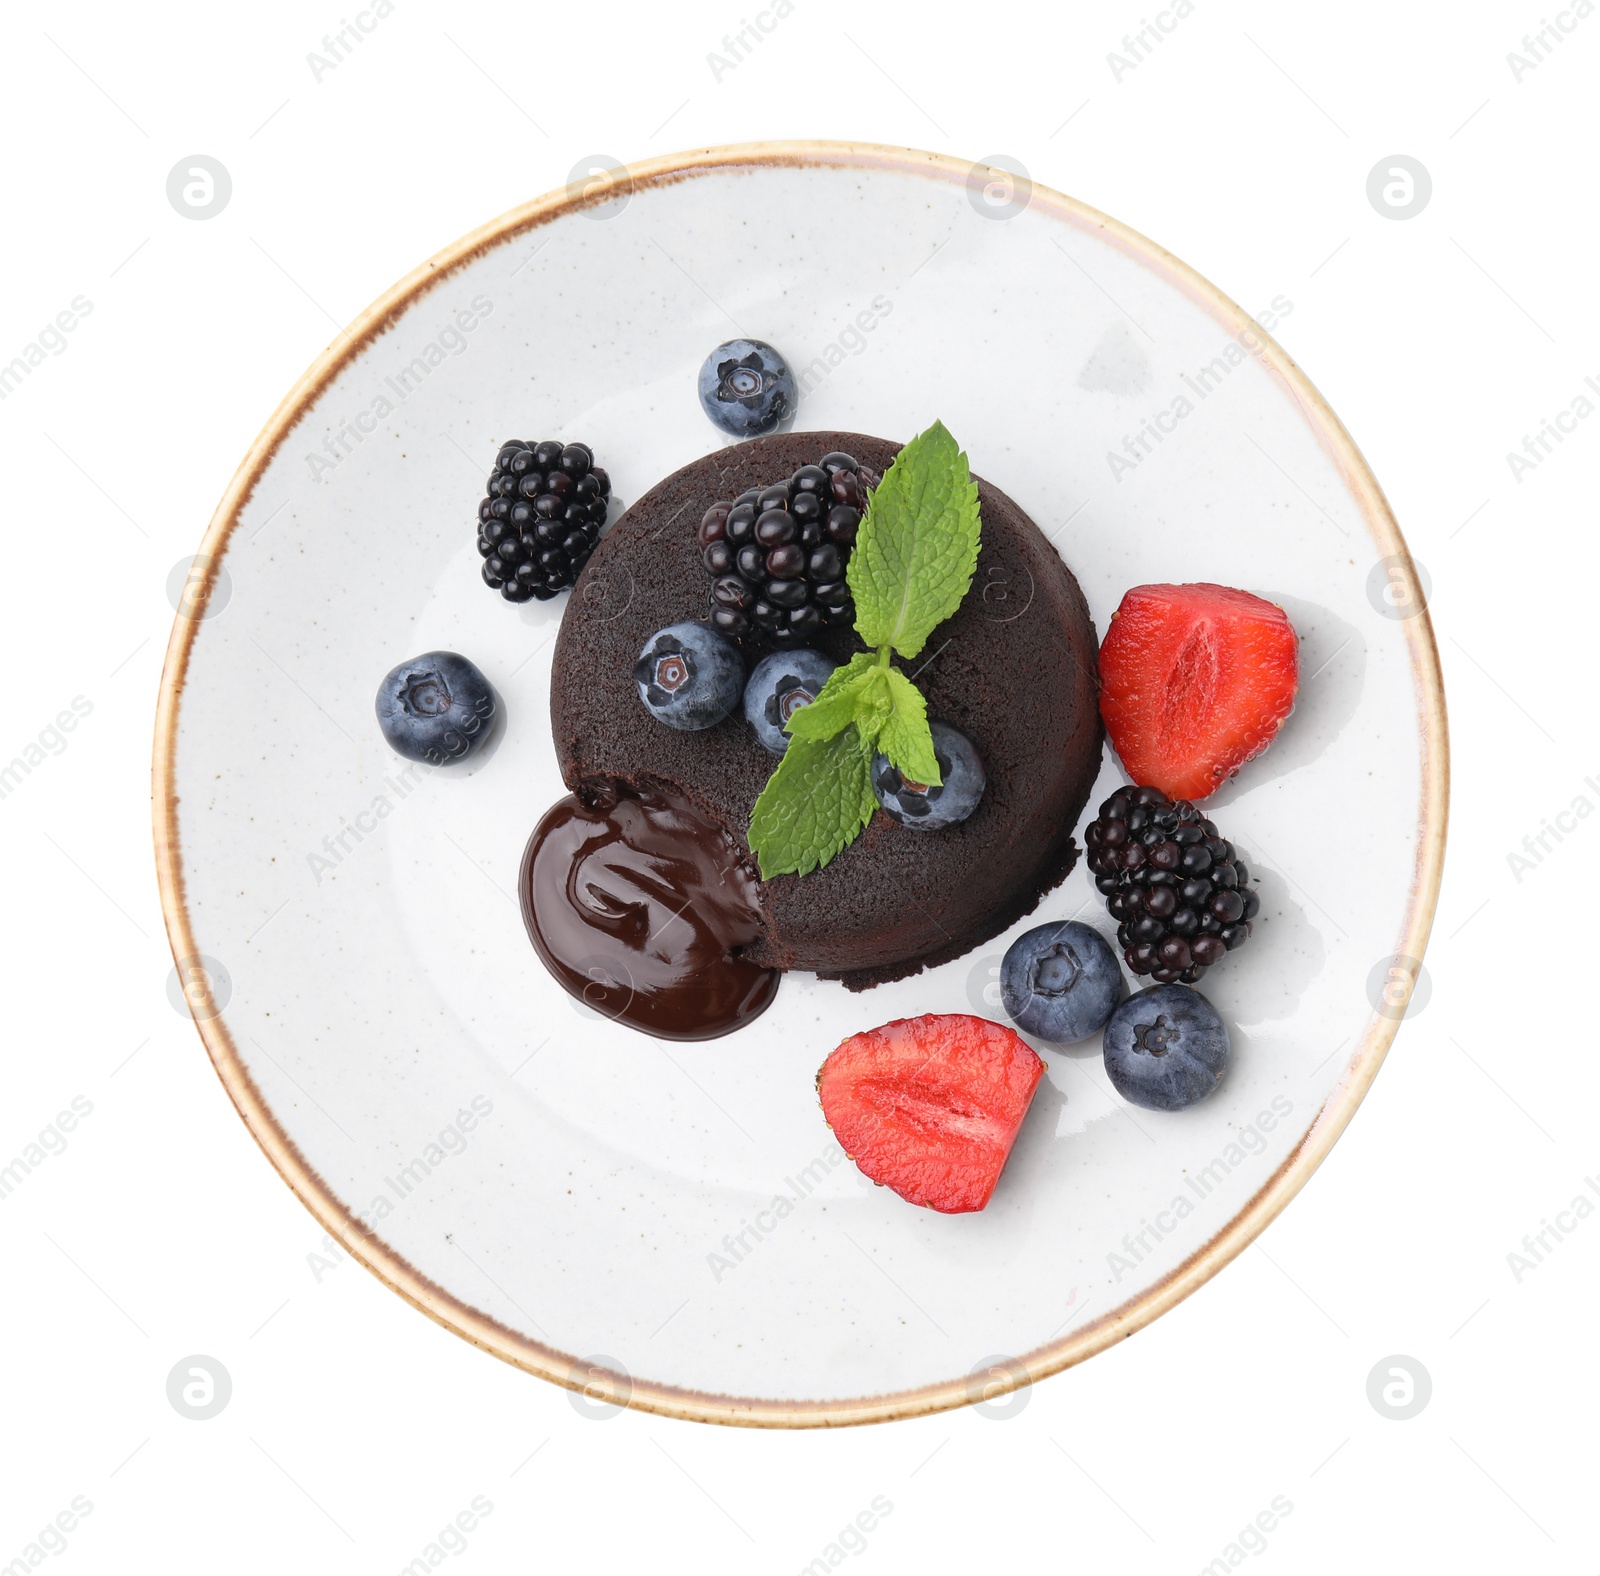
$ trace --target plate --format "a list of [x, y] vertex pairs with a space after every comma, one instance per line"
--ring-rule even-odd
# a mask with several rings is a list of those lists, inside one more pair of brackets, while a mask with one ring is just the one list
[[[348, 1252], [433, 1318], [501, 1358], [611, 1404], [724, 1423], [811, 1426], [891, 1419], [993, 1397], [1079, 1361], [1146, 1324], [1230, 1261], [1283, 1208], [1327, 1152], [1373, 1079], [1420, 973], [1443, 855], [1447, 761], [1444, 703], [1423, 588], [1377, 484], [1342, 425], [1269, 332], [1296, 309], [1283, 295], [1247, 313], [1158, 246], [1076, 201], [999, 170], [893, 148], [804, 142], [703, 150], [615, 171], [532, 202], [449, 247], [372, 305], [291, 391], [241, 465], [208, 530], [169, 647], [156, 729], [155, 828], [162, 897], [179, 980], [227, 1092], [275, 1167]], [[590, 443], [624, 503], [721, 441], [697, 407], [694, 372], [713, 344], [742, 332], [780, 345], [802, 379], [799, 427], [909, 436], [941, 417], [984, 474], [1033, 515], [1078, 575], [1101, 632], [1126, 587], [1146, 581], [1210, 580], [1246, 587], [1284, 605], [1304, 641], [1301, 702], [1278, 742], [1209, 803], [1261, 879], [1257, 936], [1205, 984], [1235, 1034], [1234, 1068], [1215, 1097], [1179, 1116], [1134, 1110], [1113, 1095], [1094, 1046], [1045, 1053], [1048, 1070], [993, 1201], [982, 1214], [942, 1218], [867, 1183], [832, 1143], [812, 1088], [817, 1066], [847, 1033], [903, 1015], [998, 1010], [997, 966], [1011, 933], [940, 969], [863, 994], [791, 974], [769, 1013], [724, 1040], [666, 1045], [589, 1014], [547, 977], [522, 930], [514, 884], [528, 832], [560, 792], [547, 715], [551, 646], [560, 616], [617, 617], [618, 605], [504, 604], [481, 584], [471, 522], [491, 460], [508, 435]], [[506, 722], [470, 771], [429, 773], [391, 755], [372, 718], [376, 682], [398, 660], [437, 647], [467, 652], [497, 686]], [[1081, 865], [1022, 925], [1075, 915], [1111, 929]], [[1124, 779], [1109, 750], [1092, 804]]]

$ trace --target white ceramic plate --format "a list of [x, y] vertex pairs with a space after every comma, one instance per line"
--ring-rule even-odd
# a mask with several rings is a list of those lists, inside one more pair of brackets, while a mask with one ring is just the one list
[[[158, 719], [156, 836], [170, 938], [207, 1046], [241, 1113], [282, 1175], [351, 1252], [434, 1317], [511, 1362], [603, 1397], [702, 1420], [798, 1425], [875, 1420], [945, 1407], [1057, 1370], [1141, 1326], [1218, 1270], [1289, 1200], [1347, 1122], [1391, 1040], [1431, 919], [1443, 848], [1447, 741], [1436, 657], [1409, 557], [1376, 484], [1331, 410], [1252, 317], [1155, 245], [1064, 196], [930, 154], [808, 143], [679, 155], [537, 201], [464, 239], [378, 301], [292, 390], [240, 469], [202, 545], [204, 584], [175, 625]], [[905, 437], [942, 417], [985, 475], [1030, 512], [1077, 572], [1100, 630], [1129, 585], [1204, 579], [1246, 587], [1285, 605], [1303, 639], [1302, 699], [1279, 742], [1212, 802], [1262, 883], [1258, 933], [1204, 987], [1234, 1028], [1235, 1064], [1219, 1094], [1181, 1116], [1135, 1111], [1112, 1094], [1095, 1048], [1045, 1053], [1048, 1070], [993, 1201], [982, 1214], [941, 1218], [866, 1183], [833, 1146], [812, 1086], [823, 1056], [850, 1031], [916, 1012], [998, 1011], [994, 974], [1009, 935], [940, 970], [862, 995], [794, 974], [755, 1024], [716, 1042], [666, 1045], [585, 1013], [549, 979], [526, 939], [513, 891], [524, 839], [561, 790], [547, 722], [549, 659], [557, 619], [616, 609], [504, 604], [481, 584], [471, 522], [489, 464], [506, 436], [579, 438], [592, 445], [625, 502], [721, 440], [697, 408], [694, 372], [712, 345], [739, 332], [771, 340], [808, 374], [798, 425]], [[470, 654], [499, 688], [507, 720], [491, 753], [467, 775], [402, 769], [373, 723], [376, 681], [401, 658], [443, 646]], [[1021, 926], [1075, 914], [1112, 929], [1082, 867]], [[1123, 778], [1109, 750], [1093, 804]], [[1265, 325], [1293, 314], [1282, 298], [1258, 304]]]

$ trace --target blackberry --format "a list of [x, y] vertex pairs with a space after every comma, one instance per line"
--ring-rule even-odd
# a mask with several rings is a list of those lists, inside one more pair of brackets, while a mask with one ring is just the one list
[[816, 464], [802, 466], [788, 479], [748, 490], [734, 500], [714, 503], [701, 519], [697, 536], [706, 570], [712, 575], [711, 622], [724, 635], [756, 645], [792, 647], [808, 644], [827, 626], [852, 624], [854, 613], [844, 571], [876, 476], [847, 454], [833, 450]]
[[571, 587], [594, 549], [605, 521], [610, 488], [608, 473], [594, 466], [592, 451], [582, 443], [509, 441], [501, 447], [478, 511], [478, 549], [483, 560], [483, 579], [509, 601], [546, 600]]
[[1260, 898], [1248, 888], [1248, 869], [1233, 847], [1190, 801], [1172, 800], [1157, 787], [1123, 787], [1106, 800], [1085, 832], [1088, 866], [1117, 926], [1126, 964], [1138, 975], [1150, 975], [1158, 984], [1193, 984], [1250, 936]]

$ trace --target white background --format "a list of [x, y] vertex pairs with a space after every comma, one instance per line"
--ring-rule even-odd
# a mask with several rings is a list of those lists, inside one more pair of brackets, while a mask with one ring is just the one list
[[[1518, 79], [1506, 57], [1542, 19], [1537, 7], [1200, 4], [1121, 79], [1106, 58], [1150, 12], [1132, 6], [871, 8], [798, 0], [751, 57], [718, 75], [706, 59], [755, 7], [570, 8], [404, 1], [320, 81], [306, 58], [350, 12], [302, 3], [248, 10], [71, 6], [6, 22], [0, 364], [82, 294], [93, 310], [0, 406], [8, 760], [81, 695], [91, 714], [0, 805], [9, 1008], [0, 1078], [0, 1162], [16, 1154], [78, 1096], [94, 1110], [0, 1205], [4, 1316], [0, 1376], [0, 1570], [79, 1495], [94, 1507], [46, 1560], [86, 1570], [399, 1572], [479, 1494], [493, 1505], [449, 1568], [801, 1572], [879, 1495], [894, 1507], [846, 1563], [897, 1571], [977, 1568], [1201, 1572], [1279, 1495], [1294, 1507], [1244, 1563], [1294, 1570], [1594, 1571], [1592, 1404], [1600, 1374], [1592, 1323], [1600, 1217], [1582, 1221], [1518, 1279], [1506, 1257], [1600, 1174], [1594, 1020], [1582, 995], [1599, 830], [1587, 819], [1518, 878], [1507, 856], [1581, 795], [1600, 806], [1600, 748], [1592, 740], [1595, 420], [1518, 480], [1505, 455], [1597, 381], [1592, 140], [1600, 19], [1559, 12], [1571, 35]], [[173, 1010], [148, 834], [148, 751], [174, 565], [192, 553], [231, 472], [273, 407], [340, 325], [425, 255], [603, 154], [624, 161], [700, 144], [811, 135], [910, 144], [976, 159], [1000, 154], [1164, 243], [1251, 309], [1283, 292], [1296, 304], [1279, 335], [1352, 429], [1428, 574], [1451, 707], [1455, 778], [1449, 867], [1428, 963], [1432, 986], [1343, 1140], [1284, 1217], [1214, 1282], [1132, 1341], [1036, 1388], [1009, 1418], [969, 1411], [839, 1434], [750, 1434], [627, 1414], [602, 1419], [435, 1327], [351, 1263], [313, 1273], [320, 1234], [237, 1121], [188, 1021]], [[196, 1352], [228, 1368], [233, 1399], [209, 1422], [181, 1417], [165, 1398], [168, 1370]], [[195, 152], [221, 160], [234, 182], [226, 210], [194, 223], [167, 202], [167, 172]], [[1421, 160], [1434, 185], [1425, 211], [1395, 222], [1368, 203], [1367, 172], [1396, 152]], [[1432, 1374], [1432, 1401], [1409, 1422], [1382, 1417], [1366, 1397], [1369, 1370], [1400, 1353]]]

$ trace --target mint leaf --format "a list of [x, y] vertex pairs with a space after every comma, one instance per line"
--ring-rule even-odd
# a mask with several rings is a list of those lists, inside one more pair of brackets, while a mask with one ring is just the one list
[[752, 809], [747, 839], [765, 880], [786, 873], [806, 874], [825, 865], [860, 834], [878, 807], [870, 779], [874, 751], [880, 749], [906, 779], [934, 787], [942, 781], [923, 698], [909, 677], [891, 665], [892, 652], [909, 659], [919, 654], [932, 632], [955, 612], [970, 586], [980, 546], [979, 498], [965, 456], [942, 423], [938, 422], [903, 447], [870, 499], [846, 574], [857, 611], [856, 632], [874, 650], [860, 653], [833, 673], [815, 700], [788, 719], [789, 747]]
[[878, 733], [876, 745], [907, 780], [937, 787], [942, 781], [928, 722], [924, 698], [909, 678], [897, 669], [885, 668], [892, 705], [891, 712]]
[[916, 657], [933, 630], [955, 612], [970, 586], [977, 559], [980, 529], [978, 495], [963, 452], [942, 422], [936, 422], [901, 449], [870, 498], [847, 568], [847, 579], [856, 607], [856, 631], [868, 646], [891, 647], [904, 658]]
[[792, 737], [819, 740], [831, 738], [872, 708], [869, 694], [878, 682], [871, 675], [878, 662], [872, 653], [860, 653], [832, 673], [814, 701], [794, 712], [784, 728]]
[[858, 836], [878, 805], [870, 783], [870, 751], [853, 725], [824, 740], [794, 737], [752, 810], [747, 841], [758, 859], [763, 880], [787, 873], [805, 875], [826, 864]]

